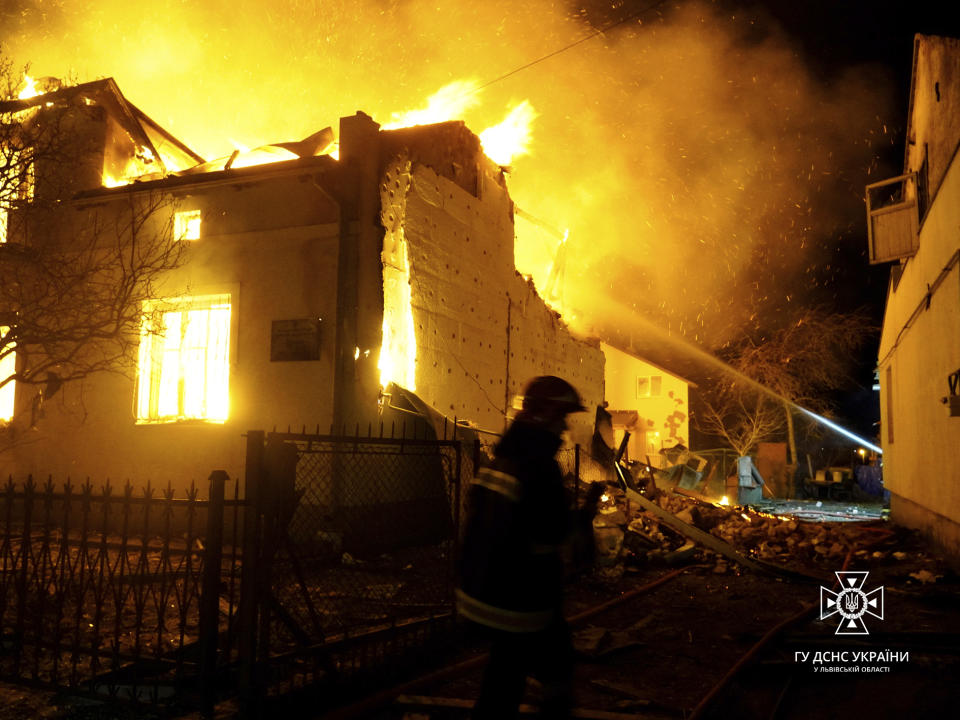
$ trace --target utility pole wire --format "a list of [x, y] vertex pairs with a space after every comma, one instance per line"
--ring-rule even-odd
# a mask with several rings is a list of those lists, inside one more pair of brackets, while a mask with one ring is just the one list
[[475, 93], [522, 71], [569, 50], [583, 43], [607, 32], [618, 26], [635, 19], [665, 4], [668, 0], [658, 0], [652, 4], [638, 11], [606, 25], [590, 34], [571, 43], [512, 70], [470, 90], [463, 95], [469, 95]]

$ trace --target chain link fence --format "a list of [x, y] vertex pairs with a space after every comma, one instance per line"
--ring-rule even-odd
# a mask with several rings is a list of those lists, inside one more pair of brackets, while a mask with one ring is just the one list
[[[421, 651], [450, 631], [453, 623], [454, 566], [461, 518], [461, 478], [473, 476], [472, 452], [465, 452], [460, 441], [323, 436], [292, 433], [269, 433], [264, 438], [265, 458], [260, 492], [268, 490], [280, 500], [261, 495], [258, 501], [264, 508], [279, 507], [277, 532], [263, 535], [272, 538], [260, 551], [259, 581], [264, 598], [261, 616], [269, 619], [260, 633], [272, 674], [265, 682], [268, 695], [299, 684], [336, 684], [375, 669], [382, 674], [386, 666], [404, 662], [410, 651]], [[290, 461], [270, 460], [285, 455]]]

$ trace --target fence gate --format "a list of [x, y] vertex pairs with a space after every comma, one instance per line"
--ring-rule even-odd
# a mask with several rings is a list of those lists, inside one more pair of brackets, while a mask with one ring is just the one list
[[248, 701], [310, 685], [329, 689], [355, 687], [375, 670], [380, 682], [391, 669], [403, 667], [447, 638], [453, 622], [453, 563], [459, 529], [461, 464], [466, 460], [459, 441], [330, 436], [252, 431], [247, 434], [247, 515], [245, 520], [240, 622], [241, 689]]

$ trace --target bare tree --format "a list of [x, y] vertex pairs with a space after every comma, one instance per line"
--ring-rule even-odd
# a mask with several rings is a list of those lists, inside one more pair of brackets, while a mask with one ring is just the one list
[[[97, 159], [76, 118], [75, 101], [51, 94], [52, 101], [29, 105], [15, 99], [19, 84], [10, 64], [0, 60], [0, 117], [0, 349], [0, 390], [11, 383], [37, 387], [32, 406], [18, 408], [18, 414], [33, 411], [66, 384], [100, 372], [133, 372], [147, 300], [155, 299], [159, 278], [182, 263], [185, 244], [175, 241], [172, 230], [173, 205], [165, 194], [124, 188], [109, 193], [77, 194], [78, 189], [90, 188], [90, 169], [97, 171]], [[2, 362], [13, 355], [16, 363]]]
[[786, 435], [790, 447], [792, 462], [796, 462], [796, 441], [793, 420], [793, 405], [798, 404], [818, 412], [829, 412], [830, 394], [851, 384], [855, 355], [876, 329], [865, 312], [831, 313], [821, 307], [803, 310], [794, 321], [774, 332], [755, 338], [748, 338], [728, 348], [724, 358], [730, 369], [710, 385], [703, 386], [701, 396], [703, 408], [695, 419], [701, 431], [726, 439], [741, 455], [749, 452], [757, 443]]
[[784, 427], [784, 415], [778, 404], [743, 383], [731, 382], [722, 382], [707, 395], [702, 397], [703, 405], [700, 412], [695, 415], [695, 421], [702, 432], [724, 439], [740, 455], [746, 455], [760, 442], [768, 440], [782, 432]]

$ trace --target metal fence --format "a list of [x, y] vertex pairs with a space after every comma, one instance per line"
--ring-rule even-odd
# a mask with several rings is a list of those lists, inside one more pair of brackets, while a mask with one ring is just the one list
[[247, 488], [259, 493], [253, 504], [261, 510], [256, 531], [257, 638], [256, 663], [249, 680], [257, 696], [276, 695], [295, 687], [313, 686], [340, 692], [375, 674], [380, 680], [449, 638], [453, 625], [454, 564], [461, 517], [461, 478], [472, 471], [472, 453], [464, 452], [462, 441], [253, 432], [248, 434]]
[[38, 484], [31, 478], [21, 485], [9, 480], [0, 497], [0, 677], [10, 680], [63, 689], [83, 695], [160, 704], [202, 692], [202, 679], [213, 674], [219, 634], [229, 643], [232, 630], [229, 620], [236, 606], [238, 553], [224, 530], [226, 519], [235, 536], [238, 503], [236, 483], [231, 483], [231, 501], [224, 498], [226, 475], [218, 472], [211, 479], [212, 495], [202, 498], [195, 486], [179, 497], [169, 487], [159, 492], [149, 486], [137, 490], [128, 483], [119, 492], [108, 484], [95, 490], [91, 484]]
[[[100, 698], [164, 705], [212, 706], [217, 698], [236, 695], [255, 712], [266, 698], [309, 687], [327, 702], [435, 659], [454, 639], [454, 571], [464, 509], [465, 487], [488, 448], [475, 434], [439, 440], [250, 431], [242, 483], [212, 472], [208, 491], [140, 488], [25, 482], [0, 488], [0, 677]], [[575, 495], [582, 479], [594, 480], [609, 471], [576, 448], [561, 452], [560, 463]]]

